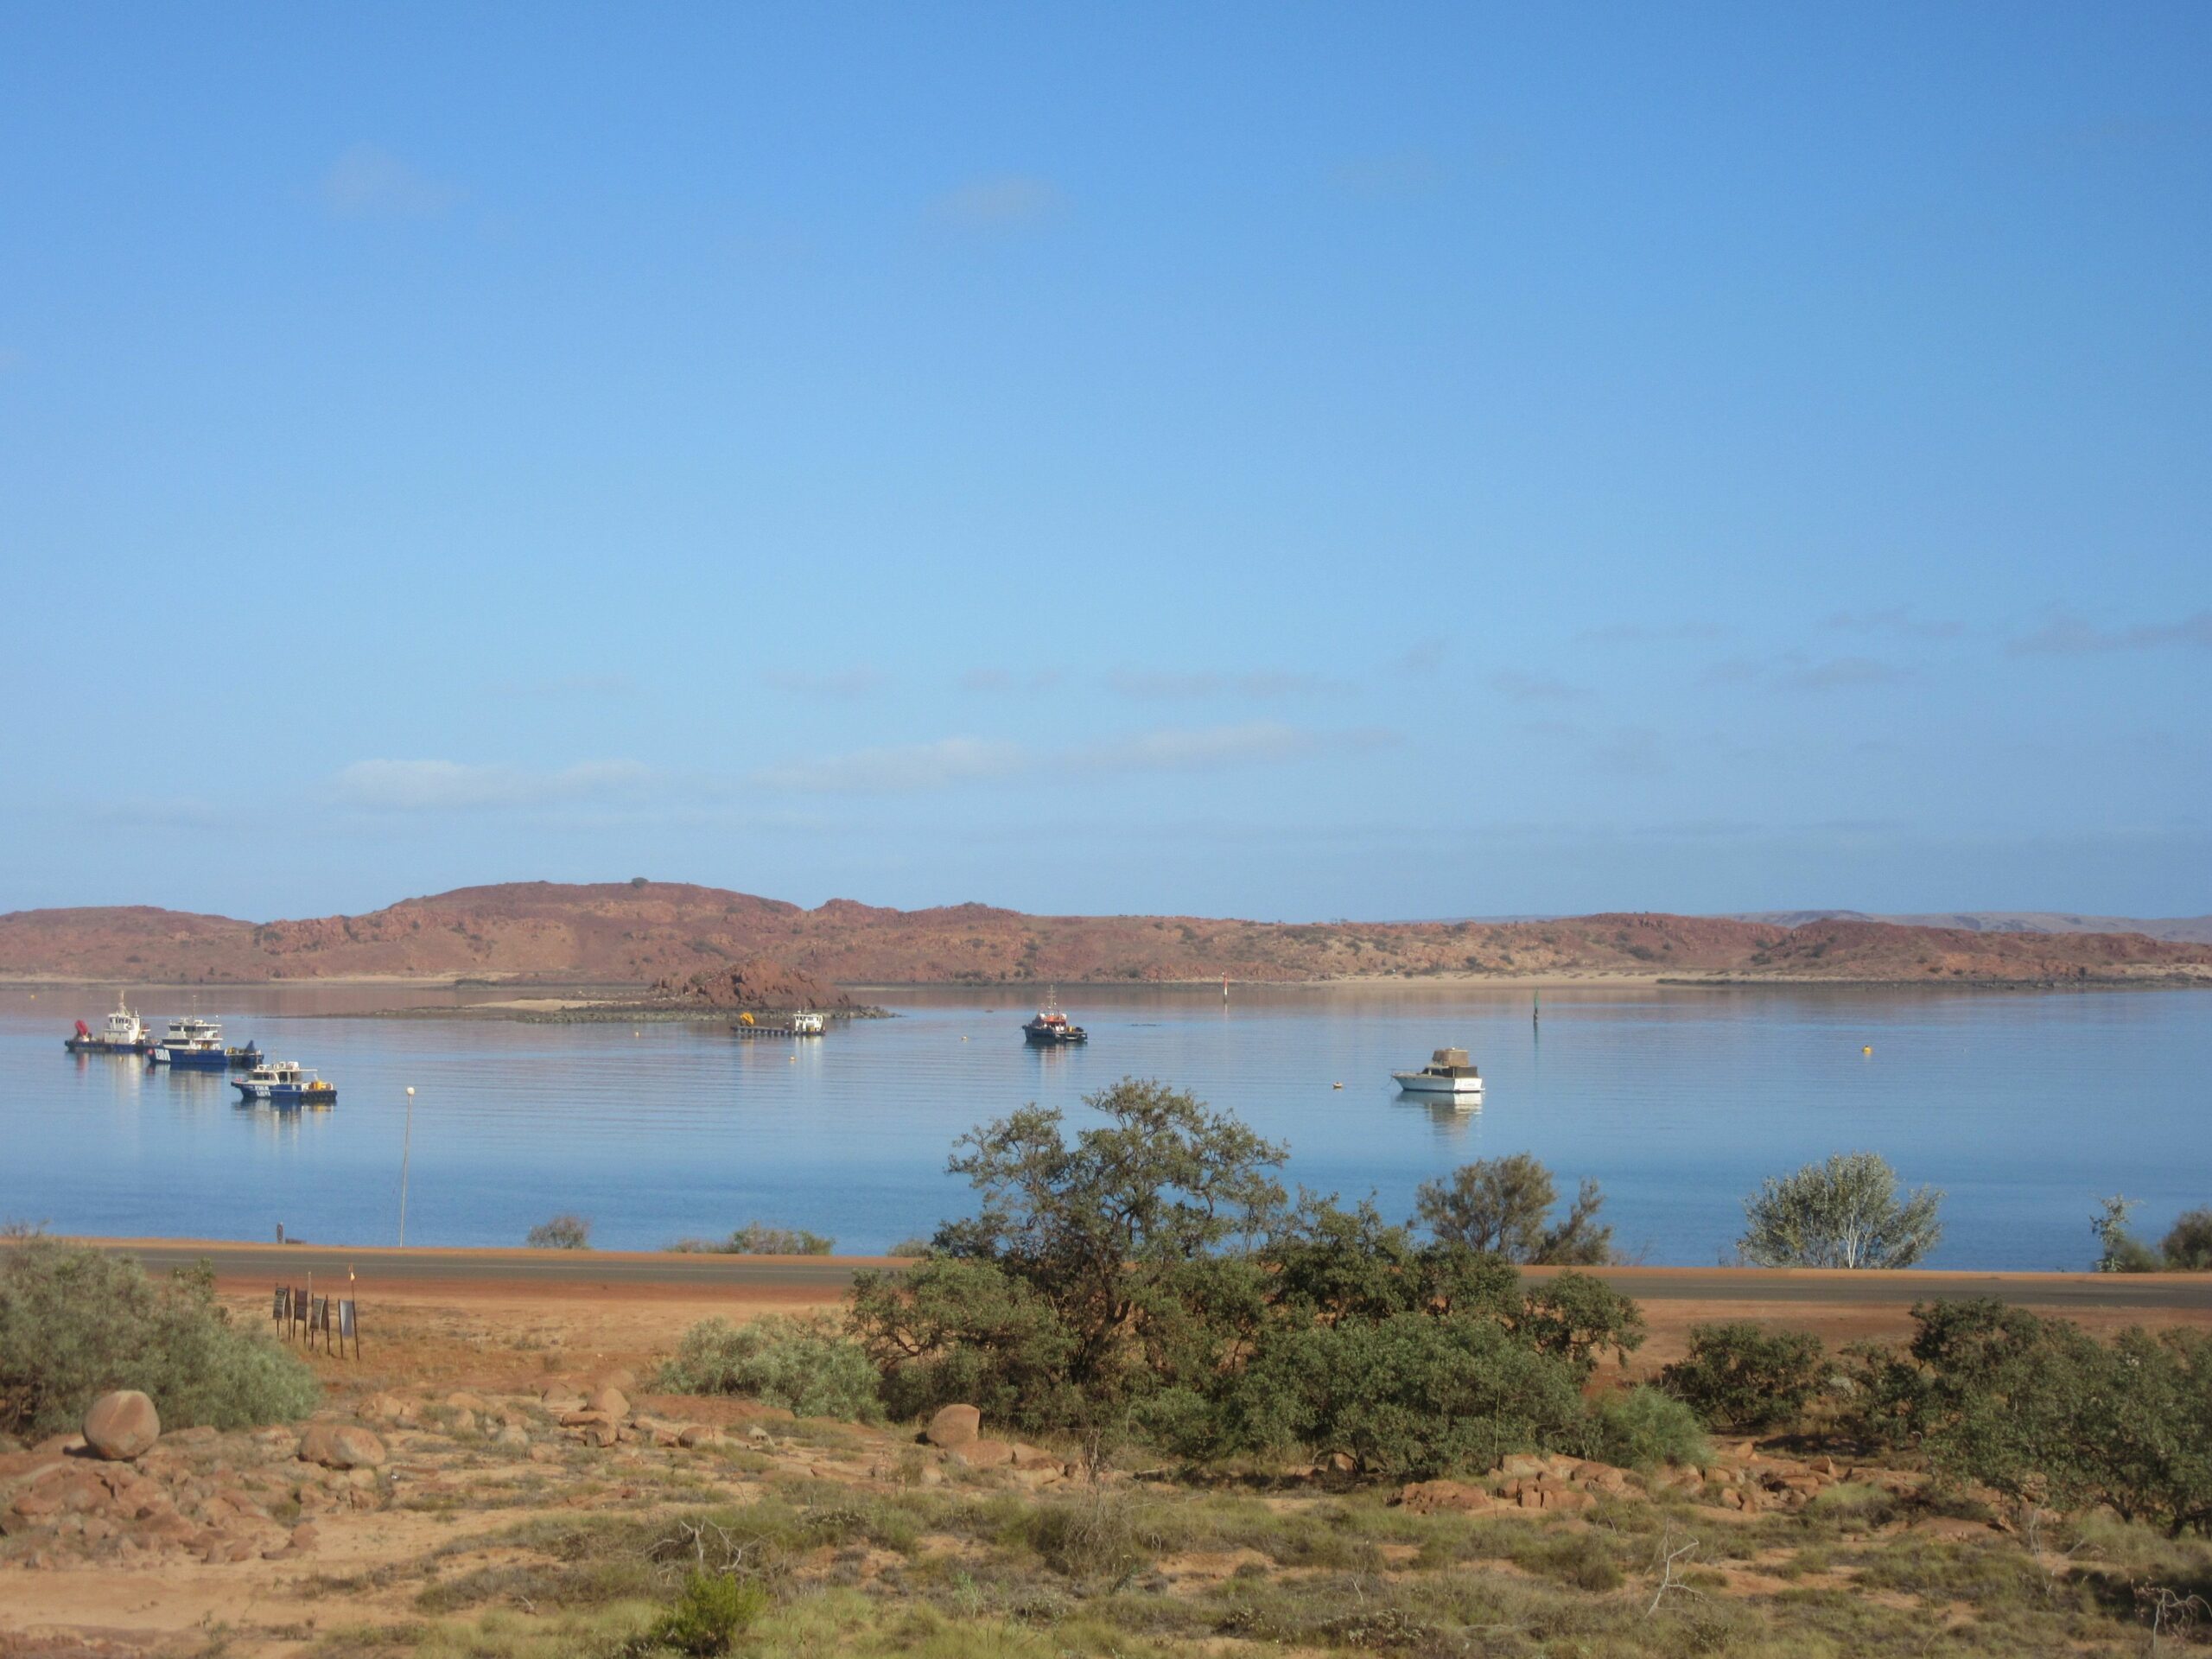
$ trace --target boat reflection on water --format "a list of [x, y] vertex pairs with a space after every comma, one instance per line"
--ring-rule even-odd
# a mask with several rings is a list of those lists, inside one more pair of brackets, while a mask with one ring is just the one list
[[1480, 1118], [1480, 1105], [1453, 1105], [1441, 1101], [1410, 1099], [1402, 1096], [1399, 1103], [1420, 1108], [1429, 1118], [1441, 1138], [1457, 1140], [1465, 1137]]

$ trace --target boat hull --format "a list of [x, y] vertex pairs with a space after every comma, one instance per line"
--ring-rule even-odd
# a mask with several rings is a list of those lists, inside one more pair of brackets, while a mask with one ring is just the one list
[[232, 1085], [238, 1090], [244, 1101], [264, 1103], [275, 1106], [334, 1105], [337, 1096], [334, 1087], [315, 1088], [291, 1084], [270, 1084], [234, 1081]]
[[166, 1065], [182, 1069], [226, 1070], [230, 1063], [224, 1051], [217, 1049], [173, 1048], [164, 1045], [156, 1045], [149, 1052], [153, 1064]]
[[1025, 1027], [1025, 1040], [1030, 1046], [1043, 1047], [1055, 1047], [1082, 1045], [1087, 1042], [1087, 1033], [1079, 1027], [1039, 1029]]
[[111, 1055], [142, 1054], [148, 1052], [149, 1045], [144, 1042], [121, 1043], [98, 1038], [73, 1038], [65, 1039], [65, 1048], [73, 1054], [105, 1054]]
[[1483, 1080], [1478, 1077], [1453, 1078], [1435, 1077], [1419, 1073], [1394, 1073], [1393, 1077], [1402, 1091], [1410, 1094], [1449, 1097], [1459, 1101], [1479, 1103], [1483, 1094]]

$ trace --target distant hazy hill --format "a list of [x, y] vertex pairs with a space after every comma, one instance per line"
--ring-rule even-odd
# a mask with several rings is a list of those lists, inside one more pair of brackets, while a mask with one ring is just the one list
[[973, 904], [906, 912], [834, 899], [814, 910], [722, 889], [644, 880], [606, 885], [504, 884], [410, 899], [363, 915], [258, 923], [140, 907], [28, 911], [0, 915], [0, 976], [156, 982], [251, 982], [374, 976], [649, 983], [742, 963], [771, 963], [830, 983], [1188, 982], [1217, 978], [1284, 982], [1365, 977], [1511, 979], [1617, 974], [1894, 982], [2103, 982], [2150, 979], [2212, 980], [2212, 945], [2120, 933], [1918, 925], [1825, 914], [1801, 921], [1629, 913], [1506, 922], [1274, 924], [1192, 917], [1046, 917]]
[[2192, 943], [2212, 943], [2212, 915], [2169, 918], [2136, 918], [2044, 912], [1985, 912], [1935, 914], [1872, 914], [1847, 910], [1736, 912], [1731, 919], [1794, 926], [1814, 921], [1843, 919], [1990, 933], [2139, 933], [2154, 939]]

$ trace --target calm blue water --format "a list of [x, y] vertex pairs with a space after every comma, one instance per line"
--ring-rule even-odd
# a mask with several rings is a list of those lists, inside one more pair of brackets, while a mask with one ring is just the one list
[[[79, 1015], [97, 1025], [113, 993], [0, 990], [0, 1214], [81, 1233], [269, 1238], [277, 1223], [316, 1243], [389, 1243], [395, 1238], [405, 1084], [416, 1085], [408, 1236], [413, 1243], [509, 1244], [556, 1210], [588, 1214], [603, 1248], [647, 1248], [760, 1219], [834, 1234], [844, 1250], [875, 1251], [966, 1206], [966, 1188], [943, 1173], [949, 1143], [966, 1128], [1033, 1100], [1065, 1107], [1127, 1073], [1171, 1079], [1292, 1146], [1287, 1179], [1408, 1212], [1415, 1185], [1471, 1158], [1529, 1150], [1572, 1185], [1598, 1178], [1619, 1242], [1657, 1263], [1710, 1264], [1727, 1252], [1758, 1179], [1840, 1149], [1879, 1150], [1911, 1181], [1945, 1188], [1948, 1234], [1935, 1265], [2018, 1268], [2086, 1267], [2094, 1200], [2115, 1191], [2144, 1199], [2138, 1228], [2155, 1237], [2179, 1210], [2212, 1200], [2212, 993], [2153, 992], [2032, 995], [1688, 990], [1545, 992], [1541, 1036], [1531, 1028], [1529, 993], [1421, 987], [1261, 992], [1088, 990], [1066, 999], [1093, 1036], [1088, 1049], [1048, 1053], [1026, 1049], [1016, 1028], [1030, 1010], [1006, 995], [898, 989], [874, 994], [903, 1017], [842, 1027], [818, 1043], [738, 1042], [717, 1025], [621, 1027], [327, 1017], [393, 995], [340, 988], [132, 993], [146, 1016], [194, 1011], [224, 1018], [228, 1036], [317, 1066], [341, 1089], [334, 1110], [284, 1115], [236, 1106], [227, 1078], [66, 1055], [60, 1042]], [[1469, 1116], [1399, 1098], [1387, 1076], [1449, 1041], [1471, 1048], [1489, 1082], [1485, 1109]]]

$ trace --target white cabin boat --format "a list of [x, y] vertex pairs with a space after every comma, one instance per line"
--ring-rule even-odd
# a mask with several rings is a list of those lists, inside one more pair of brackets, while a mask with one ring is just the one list
[[1484, 1087], [1478, 1067], [1471, 1064], [1466, 1049], [1448, 1047], [1433, 1050], [1431, 1062], [1418, 1071], [1399, 1071], [1392, 1074], [1402, 1090], [1409, 1094], [1449, 1096], [1454, 1104], [1480, 1106]]
[[127, 1007], [123, 992], [118, 992], [118, 1007], [107, 1015], [101, 1031], [94, 1033], [81, 1019], [76, 1022], [75, 1033], [65, 1040], [65, 1047], [73, 1053], [136, 1053], [144, 1052], [149, 1046], [149, 1033], [139, 1015]]

